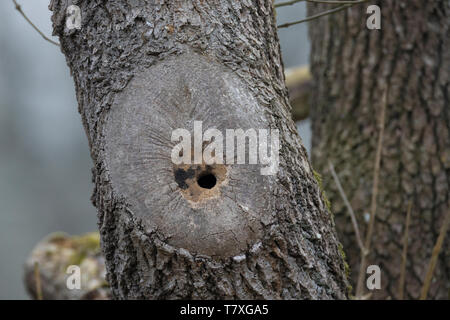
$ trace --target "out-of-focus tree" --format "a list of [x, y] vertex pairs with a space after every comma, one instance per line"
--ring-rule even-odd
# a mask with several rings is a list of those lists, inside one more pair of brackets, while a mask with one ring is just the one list
[[[312, 118], [312, 161], [315, 168], [323, 174], [326, 193], [331, 201], [339, 236], [349, 259], [355, 284], [360, 268], [360, 250], [346, 209], [329, 170], [329, 160], [333, 163], [357, 217], [358, 223], [364, 234], [367, 229], [371, 201], [377, 138], [380, 132], [378, 119], [383, 105], [383, 97], [387, 92], [384, 138], [381, 150], [376, 217], [374, 225], [372, 244], [366, 263], [380, 265], [382, 272], [382, 289], [373, 295], [379, 298], [396, 298], [403, 295], [398, 289], [402, 259], [403, 238], [408, 204], [412, 204], [405, 278], [405, 297], [418, 299], [433, 248], [449, 207], [450, 195], [450, 110], [449, 101], [450, 43], [450, 1], [386, 0], [370, 2], [381, 7], [381, 30], [368, 30], [366, 20], [374, 13], [366, 14], [366, 6], [354, 6], [346, 11], [311, 22], [310, 37], [312, 42], [311, 69], [314, 80], [310, 114]], [[450, 237], [447, 238], [437, 263], [429, 294], [429, 298], [448, 298], [450, 286]], [[310, 4], [308, 6], [310, 16], [330, 7], [326, 4]]]

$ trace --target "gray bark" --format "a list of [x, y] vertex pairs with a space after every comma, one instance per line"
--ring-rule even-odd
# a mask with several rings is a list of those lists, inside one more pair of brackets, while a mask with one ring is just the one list
[[[114, 296], [121, 299], [225, 298], [230, 299], [346, 299], [347, 283], [344, 264], [333, 227], [332, 217], [321, 199], [321, 193], [291, 117], [273, 10], [272, 1], [72, 1], [52, 0], [54, 35], [59, 35], [61, 45], [74, 79], [79, 106], [94, 162], [93, 176], [95, 188], [92, 200], [97, 208], [102, 248], [105, 255], [109, 282]], [[178, 128], [191, 129], [193, 120], [202, 120], [205, 128], [277, 128], [280, 136], [280, 168], [275, 176], [260, 176], [260, 165], [196, 165], [177, 168], [170, 160], [172, 130]], [[72, 3], [79, 5], [82, 13], [81, 29], [67, 30], [65, 9]], [[195, 180], [206, 171], [215, 175], [218, 184], [212, 189], [200, 189]]]
[[[366, 29], [366, 5], [355, 6], [348, 10], [313, 22], [310, 28], [310, 36], [312, 41], [311, 70], [314, 80], [311, 108], [313, 134], [312, 149], [312, 162], [324, 178], [324, 187], [331, 202], [339, 237], [343, 243], [355, 281], [359, 269], [360, 253], [350, 220], [328, 167], [328, 160], [332, 161], [355, 212], [363, 235], [368, 226], [363, 216], [370, 208], [375, 154], [378, 134], [377, 121], [383, 101], [384, 92], [388, 89], [383, 148], [379, 179], [378, 207], [371, 253], [367, 262], [381, 266], [382, 290], [374, 292], [374, 298], [397, 298], [407, 206], [412, 201], [412, 209], [405, 289], [405, 298], [418, 298], [435, 242], [450, 204], [450, 119], [449, 96], [450, 46], [450, 1], [397, 0], [371, 1], [381, 7], [381, 30]], [[437, 264], [429, 297], [439, 299], [448, 298], [450, 290], [450, 237], [447, 237]], [[309, 15], [331, 8], [326, 5], [308, 4]]]

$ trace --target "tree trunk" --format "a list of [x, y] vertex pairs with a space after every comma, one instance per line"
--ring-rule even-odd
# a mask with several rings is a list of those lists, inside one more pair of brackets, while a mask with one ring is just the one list
[[[74, 78], [79, 108], [87, 134], [94, 163], [95, 190], [92, 198], [98, 212], [102, 248], [105, 255], [109, 282], [115, 298], [146, 299], [212, 298], [243, 299], [333, 299], [346, 297], [345, 264], [341, 255], [329, 212], [324, 206], [319, 188], [291, 118], [280, 53], [272, 1], [69, 1], [53, 0], [50, 5], [55, 34], [59, 36], [62, 49]], [[192, 129], [194, 120], [203, 121], [203, 128], [231, 129], [268, 128], [279, 130], [280, 144], [279, 169], [276, 175], [260, 175], [261, 165], [214, 164], [208, 167], [203, 164], [178, 166], [171, 161], [172, 131], [178, 128]], [[72, 2], [81, 8], [81, 28], [69, 30], [65, 23], [67, 6]], [[200, 179], [205, 174], [214, 179], [213, 188], [200, 188]], [[199, 152], [194, 145], [194, 157]]]
[[[397, 297], [407, 206], [412, 200], [412, 211], [406, 273], [406, 297], [418, 298], [432, 250], [445, 214], [449, 208], [450, 186], [450, 122], [449, 89], [450, 53], [449, 39], [450, 5], [448, 1], [388, 0], [371, 2], [381, 7], [381, 30], [369, 30], [366, 26], [366, 5], [354, 6], [346, 11], [317, 20], [310, 25], [310, 37], [312, 41], [311, 65], [314, 83], [311, 113], [313, 134], [312, 163], [324, 176], [324, 187], [331, 201], [339, 237], [343, 242], [352, 270], [358, 271], [360, 253], [348, 215], [328, 167], [328, 160], [332, 162], [355, 212], [363, 235], [367, 225], [363, 215], [370, 211], [370, 204], [377, 136], [377, 121], [383, 101], [383, 95], [388, 87], [386, 116], [379, 185], [378, 202], [372, 251], [368, 263], [380, 265], [382, 290], [374, 295], [379, 298]], [[429, 298], [448, 298], [450, 286], [450, 237], [448, 236], [440, 256]], [[329, 8], [329, 6], [308, 4], [309, 14], [314, 14]]]

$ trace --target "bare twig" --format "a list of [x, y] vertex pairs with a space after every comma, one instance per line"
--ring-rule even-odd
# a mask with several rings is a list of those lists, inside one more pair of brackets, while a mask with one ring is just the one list
[[370, 212], [371, 212], [369, 224], [366, 236], [364, 248], [366, 249], [365, 255], [362, 255], [358, 277], [357, 287], [356, 292], [356, 298], [363, 296], [363, 285], [365, 273], [367, 262], [367, 258], [370, 252], [372, 238], [376, 214], [377, 205], [378, 187], [381, 158], [383, 142], [385, 115], [387, 104], [388, 91], [388, 87], [386, 87], [380, 115], [379, 124], [379, 134], [375, 160], [373, 185], [372, 189], [371, 208]]
[[408, 205], [407, 214], [405, 225], [405, 230], [403, 242], [402, 259], [402, 263], [401, 267], [399, 285], [398, 298], [399, 300], [403, 300], [404, 296], [404, 289], [406, 270], [407, 254], [408, 246], [409, 230], [410, 220], [412, 205], [412, 201], [410, 201]]
[[310, 2], [315, 3], [334, 4], [357, 4], [366, 2], [369, 0], [362, 0], [348, 1], [328, 0], [330, 1], [324, 0], [293, 0], [289, 1], [278, 3], [274, 5], [275, 8], [293, 5], [299, 2]]
[[292, 1], [288, 1], [274, 4], [274, 6], [275, 8], [287, 6], [293, 5], [299, 2], [303, 2], [306, 0], [290, 0]]
[[30, 19], [26, 16], [21, 7], [17, 2], [16, 0], [12, 0], [15, 6], [15, 8], [23, 17], [44, 39], [45, 40], [59, 47], [59, 44], [56, 42], [47, 37]]
[[[278, 28], [286, 28], [298, 24], [306, 22], [334, 13], [344, 10], [357, 4], [361, 4], [366, 2], [369, 0], [347, 1], [333, 1], [311, 0], [304, 0], [305, 1], [315, 3], [338, 4], [342, 4], [341, 6], [322, 12], [304, 19], [288, 23], [283, 24], [278, 26]], [[294, 0], [291, 1], [280, 3], [273, 5], [276, 7], [280, 7], [294, 4], [303, 0]]]
[[36, 297], [37, 300], [43, 300], [42, 289], [41, 284], [41, 280], [39, 266], [38, 262], [35, 262], [34, 265], [34, 277], [35, 281]]
[[350, 4], [352, 5], [364, 3], [368, 1], [369, 0], [362, 0], [348, 1], [330, 0], [306, 0], [304, 1], [313, 3], [330, 4]]
[[450, 224], [450, 209], [444, 218], [443, 224], [441, 227], [440, 233], [437, 240], [432, 252], [432, 256], [430, 260], [427, 272], [421, 292], [420, 300], [426, 300], [431, 283], [434, 271], [440, 251], [441, 251], [444, 240], [448, 229]]
[[356, 218], [353, 210], [343, 189], [339, 179], [336, 173], [333, 165], [331, 161], [329, 161], [329, 167], [336, 184], [342, 198], [348, 210], [351, 219], [358, 245], [359, 245], [361, 253], [361, 255], [365, 255], [366, 254], [366, 250], [364, 247], [360, 234]]
[[298, 24], [310, 21], [321, 17], [327, 15], [344, 10], [345, 9], [352, 6], [353, 5], [346, 4], [330, 10], [325, 11], [320, 13], [306, 18], [301, 20], [283, 24], [278, 26], [279, 29], [284, 28], [285, 28]]

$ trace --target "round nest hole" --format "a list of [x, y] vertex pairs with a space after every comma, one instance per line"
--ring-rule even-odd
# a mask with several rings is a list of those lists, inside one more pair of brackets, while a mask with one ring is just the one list
[[210, 173], [204, 173], [197, 178], [197, 182], [200, 187], [206, 189], [211, 189], [216, 185], [217, 181], [217, 180], [214, 174]]

